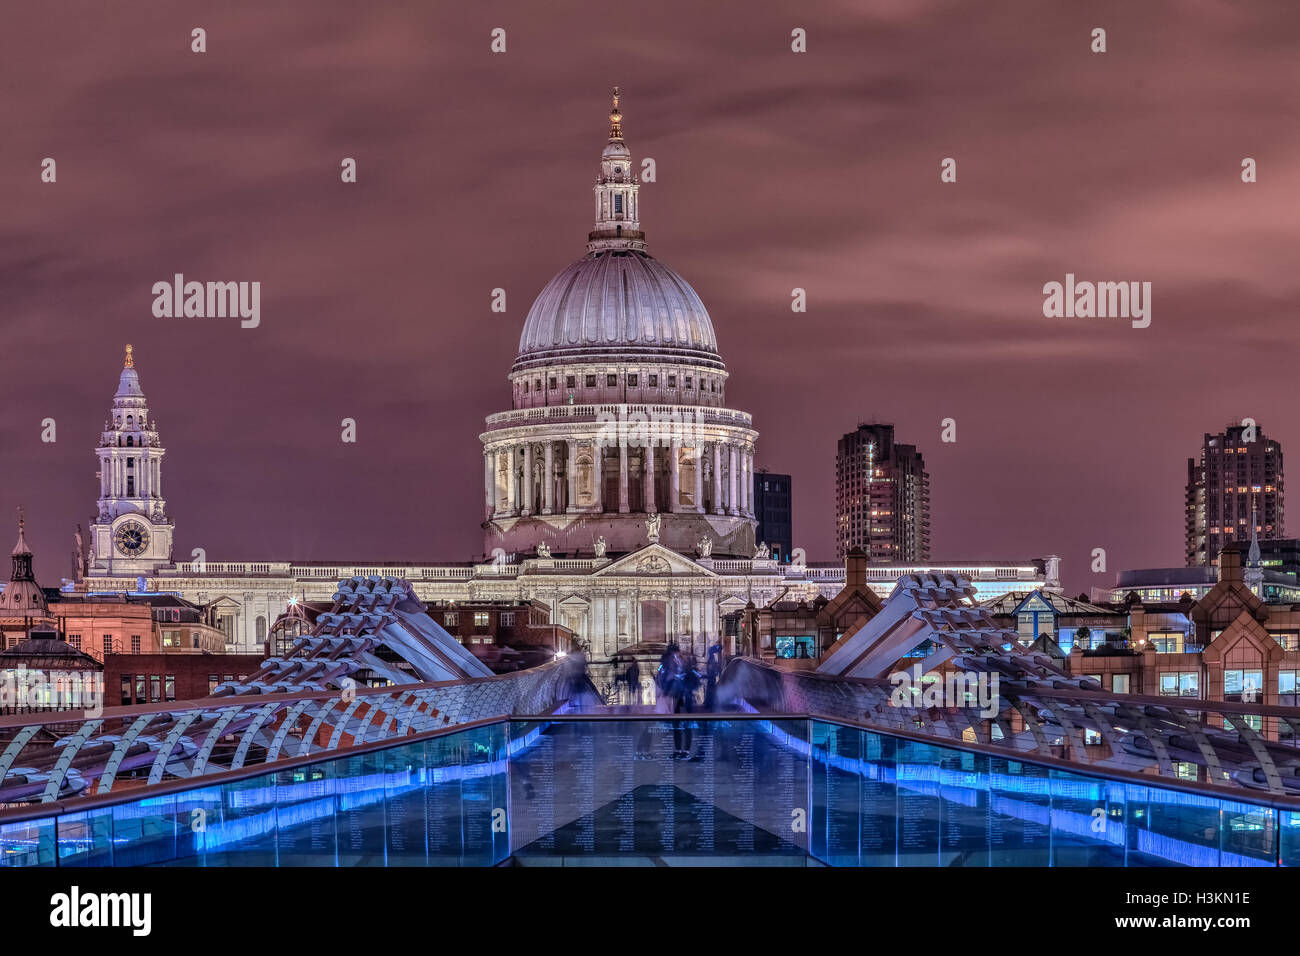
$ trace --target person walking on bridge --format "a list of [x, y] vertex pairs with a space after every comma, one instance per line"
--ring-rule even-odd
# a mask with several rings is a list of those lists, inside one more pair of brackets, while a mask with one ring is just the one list
[[630, 704], [638, 705], [642, 703], [642, 692], [639, 665], [634, 657], [627, 667], [625, 677], [628, 690]]

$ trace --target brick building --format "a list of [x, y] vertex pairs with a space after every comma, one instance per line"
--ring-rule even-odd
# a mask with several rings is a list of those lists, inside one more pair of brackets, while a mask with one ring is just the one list
[[[1250, 582], [1251, 568], [1246, 566], [1241, 547], [1234, 544], [1219, 553], [1219, 582], [1200, 600], [1147, 606], [1138, 601], [1129, 607], [1130, 632], [1126, 641], [1085, 652], [1077, 648], [1070, 656], [1070, 672], [1095, 676], [1106, 689], [1153, 696], [1171, 696], [1295, 707], [1300, 666], [1300, 604], [1263, 602]], [[1273, 739], [1291, 737], [1293, 729], [1263, 718], [1250, 718], [1251, 725]]]
[[553, 658], [557, 652], [567, 652], [574, 648], [575, 634], [569, 628], [551, 622], [549, 606], [541, 602], [451, 601], [427, 603], [429, 616], [491, 668], [499, 672], [533, 666]]
[[867, 583], [867, 555], [860, 549], [851, 549], [846, 560], [846, 586], [833, 598], [828, 600], [819, 596], [812, 601], [777, 601], [762, 608], [750, 608], [743, 612], [746, 622], [742, 627], [750, 628], [757, 638], [756, 656], [793, 668], [809, 668], [846, 632], [877, 614], [884, 602]]
[[156, 703], [177, 700], [197, 700], [208, 696], [222, 683], [243, 679], [258, 670], [265, 658], [260, 654], [226, 654], [192, 650], [187, 652], [132, 654], [109, 654], [103, 665], [105, 702], [111, 706]]

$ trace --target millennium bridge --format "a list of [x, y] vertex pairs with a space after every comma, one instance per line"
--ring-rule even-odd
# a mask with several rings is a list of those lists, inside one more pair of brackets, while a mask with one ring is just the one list
[[[1113, 694], [1022, 645], [971, 600], [975, 589], [961, 576], [911, 575], [901, 579], [880, 612], [835, 642], [815, 671], [790, 672], [744, 657], [727, 662], [709, 712], [663, 713], [651, 706], [607, 704], [587, 677], [581, 654], [513, 674], [495, 675], [428, 616], [406, 580], [374, 577], [341, 581], [331, 609], [285, 653], [203, 700], [0, 718], [0, 866], [262, 865], [285, 866], [681, 864], [932, 866], [1278, 866], [1300, 864], [1300, 708]], [[927, 688], [958, 688], [958, 699], [938, 700]], [[915, 675], [911, 690], [900, 690], [899, 667]], [[909, 657], [925, 641], [935, 650], [923, 659]]]

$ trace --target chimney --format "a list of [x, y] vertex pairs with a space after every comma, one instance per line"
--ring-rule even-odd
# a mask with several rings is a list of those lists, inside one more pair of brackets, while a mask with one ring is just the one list
[[846, 588], [866, 588], [866, 571], [868, 563], [868, 558], [866, 552], [860, 548], [855, 547], [849, 550], [846, 555]]
[[1226, 546], [1220, 551], [1219, 560], [1218, 581], [1223, 582], [1244, 582], [1244, 568], [1243, 551], [1239, 544], [1234, 543]]

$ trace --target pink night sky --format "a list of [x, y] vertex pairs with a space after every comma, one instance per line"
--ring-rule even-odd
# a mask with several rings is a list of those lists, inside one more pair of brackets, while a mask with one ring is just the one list
[[[612, 85], [622, 86], [625, 136], [635, 159], [654, 157], [659, 178], [640, 192], [650, 251], [691, 281], [709, 309], [730, 374], [728, 404], [754, 414], [760, 467], [794, 474], [795, 542], [814, 560], [832, 558], [835, 440], [862, 420], [892, 421], [928, 462], [935, 561], [1060, 554], [1069, 591], [1111, 582], [1118, 568], [1181, 565], [1185, 464], [1205, 433], [1249, 415], [1294, 455], [1300, 453], [1295, 387], [1297, 206], [1300, 201], [1300, 6], [1281, 1], [943, 3], [938, 1], [648, 4], [229, 3], [194, 11], [166, 2], [22, 4], [7, 11], [0, 45], [0, 277], [3, 315], [0, 516], [24, 503], [41, 583], [68, 575], [73, 526], [88, 526], [97, 491], [94, 449], [129, 341], [167, 451], [162, 486], [176, 524], [177, 559], [202, 546], [211, 560], [453, 561], [481, 553], [482, 418], [510, 406], [506, 376], [529, 304], [548, 278], [583, 253]], [[151, 286], [179, 272], [192, 279], [262, 282], [262, 326], [243, 330], [236, 319], [155, 319]], [[1153, 323], [1042, 317], [1044, 282], [1079, 279], [1151, 281]], [[1090, 551], [1106, 548], [1110, 573], [1090, 574]], [[359, 183], [340, 183], [340, 160], [357, 158]], [[958, 160], [958, 183], [939, 182], [942, 158]], [[194, 26], [208, 30], [208, 53], [189, 52]], [[489, 52], [492, 28], [507, 29], [508, 53]], [[358, 444], [340, 442], [342, 418], [357, 419]], [[509, 312], [490, 312], [492, 288], [507, 289]], [[58, 183], [40, 182], [42, 158], [57, 159]], [[1258, 160], [1258, 183], [1241, 183], [1242, 158]], [[791, 288], [807, 289], [808, 312], [791, 313]], [[1108, 53], [1090, 52], [1092, 28], [1106, 28]], [[957, 443], [940, 443], [940, 421], [957, 419]], [[792, 28], [807, 30], [808, 53], [790, 52]], [[53, 417], [58, 441], [41, 442], [41, 420]]]

